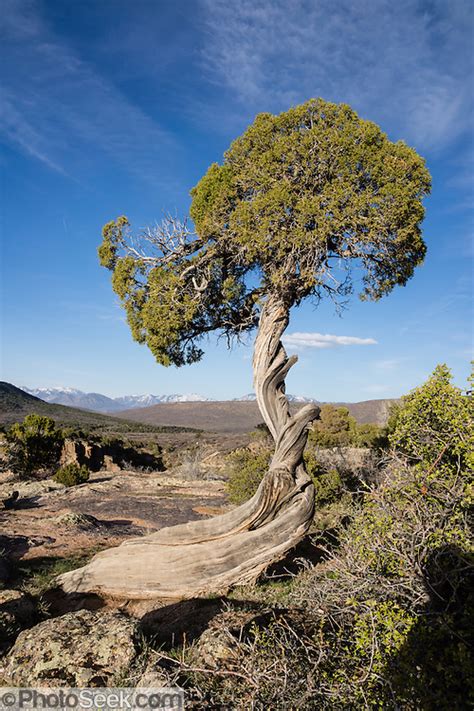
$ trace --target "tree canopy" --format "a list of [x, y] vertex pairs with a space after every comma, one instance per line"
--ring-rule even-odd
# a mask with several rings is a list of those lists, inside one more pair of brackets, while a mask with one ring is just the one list
[[349, 106], [313, 99], [276, 116], [268, 113], [259, 114], [252, 125], [232, 143], [221, 164], [214, 163], [192, 191], [190, 214], [194, 228], [169, 216], [162, 224], [133, 237], [126, 216], [105, 224], [99, 254], [101, 264], [113, 272], [113, 288], [123, 302], [133, 337], [150, 348], [159, 363], [181, 365], [201, 359], [203, 352], [198, 343], [206, 333], [217, 330], [231, 338], [255, 327], [263, 298], [271, 294], [281, 299], [288, 309], [308, 296], [318, 300], [325, 294], [337, 300], [352, 292], [354, 281], [362, 280], [361, 298], [379, 299], [397, 285], [404, 285], [424, 258], [425, 248], [420, 227], [424, 214], [422, 198], [430, 192], [430, 176], [422, 158], [402, 141], [391, 142], [375, 123], [361, 119]]

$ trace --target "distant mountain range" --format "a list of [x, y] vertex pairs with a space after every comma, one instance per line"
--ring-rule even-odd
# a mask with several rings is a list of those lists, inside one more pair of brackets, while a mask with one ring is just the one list
[[[286, 393], [286, 397], [289, 402], [298, 403], [318, 403], [319, 401], [313, 398], [302, 396], [297, 396]], [[242, 402], [256, 401], [256, 397], [255, 393], [250, 393], [238, 398], [235, 398], [231, 401]]]
[[[24, 416], [33, 412], [54, 418], [61, 427], [79, 428], [85, 431], [117, 432], [179, 432], [205, 430], [215, 433], [248, 433], [263, 420], [253, 393], [231, 401], [202, 401], [197, 395], [175, 396], [132, 396], [134, 407], [119, 411], [126, 398], [111, 398], [98, 394], [89, 394], [69, 388], [31, 389], [28, 393], [9, 383], [0, 382], [0, 425], [6, 425], [23, 420]], [[386, 423], [393, 399], [380, 399], [351, 403], [333, 403], [342, 406], [346, 406], [359, 423], [375, 423], [382, 425]], [[46, 397], [53, 398], [62, 396], [69, 398], [82, 397], [81, 408], [52, 401], [45, 401]], [[292, 412], [298, 411], [310, 398], [290, 397], [290, 408]], [[115, 407], [114, 415], [93, 411], [90, 406], [104, 406], [104, 400], [107, 407]], [[149, 397], [159, 398], [159, 404], [142, 407]], [[42, 399], [31, 393], [42, 393]], [[166, 398], [180, 398], [171, 401]]]
[[49, 403], [59, 404], [104, 413], [108, 413], [131, 409], [147, 407], [159, 404], [181, 402], [197, 402], [206, 401], [210, 399], [193, 393], [189, 394], [154, 395], [150, 394], [140, 395], [129, 395], [113, 398], [97, 393], [88, 393], [72, 388], [65, 387], [41, 388], [33, 388], [21, 387], [24, 391]]
[[[178, 403], [209, 402], [214, 400], [194, 393], [186, 394], [156, 395], [151, 394], [139, 395], [128, 395], [112, 398], [99, 393], [87, 393], [77, 389], [67, 387], [35, 388], [22, 387], [22, 390], [48, 403], [68, 406], [96, 412], [109, 413], [148, 407], [161, 404]], [[299, 396], [287, 395], [289, 401], [297, 403], [312, 402], [312, 399]], [[233, 400], [238, 401], [255, 401], [255, 396], [254, 392]]]
[[145, 424], [110, 415], [49, 402], [43, 400], [9, 383], [0, 381], [0, 426], [8, 426], [15, 422], [20, 422], [28, 415], [33, 413], [53, 418], [60, 427], [81, 430], [85, 432], [117, 433], [145, 433], [152, 432], [156, 433], [184, 431], [182, 427], [173, 426], [169, 427]]

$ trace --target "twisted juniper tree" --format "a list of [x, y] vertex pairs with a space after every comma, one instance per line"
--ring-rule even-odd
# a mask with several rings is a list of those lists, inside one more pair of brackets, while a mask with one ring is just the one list
[[317, 417], [319, 408], [309, 405], [291, 416], [285, 394], [285, 377], [297, 357], [288, 357], [281, 342], [291, 308], [306, 298], [344, 300], [357, 282], [361, 284], [361, 298], [379, 299], [398, 284], [404, 285], [424, 258], [425, 248], [420, 228], [424, 213], [422, 198], [430, 191], [430, 176], [421, 157], [403, 142], [392, 143], [376, 124], [360, 119], [349, 106], [332, 104], [317, 98], [276, 116], [267, 113], [258, 115], [252, 125], [230, 146], [221, 165], [214, 163], [192, 191], [191, 224], [170, 218], [138, 236], [132, 235], [126, 216], [105, 225], [99, 253], [101, 264], [111, 271], [113, 288], [123, 303], [134, 339], [148, 345], [159, 364], [182, 366], [199, 360], [204, 355], [201, 347], [205, 334], [218, 331], [230, 340], [258, 327], [253, 358], [254, 382], [258, 405], [276, 443], [271, 465], [255, 495], [247, 503], [220, 517], [167, 528], [99, 554], [87, 567], [62, 576], [63, 587], [69, 591], [93, 591], [126, 598], [180, 598], [216, 591], [254, 579], [265, 567], [295, 545], [307, 531], [313, 516], [314, 492], [302, 460], [309, 423]]

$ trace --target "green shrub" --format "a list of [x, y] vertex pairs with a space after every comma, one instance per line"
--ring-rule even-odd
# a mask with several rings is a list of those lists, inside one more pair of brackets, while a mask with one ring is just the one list
[[344, 407], [339, 407], [329, 404], [324, 404], [321, 408], [319, 420], [314, 422], [309, 434], [308, 441], [309, 448], [327, 448], [352, 446], [374, 448], [379, 449], [387, 446], [387, 434], [386, 429], [375, 424], [358, 424], [354, 417], [349, 414], [349, 410]]
[[315, 503], [317, 509], [328, 504], [332, 503], [341, 497], [344, 489], [343, 482], [339, 473], [336, 469], [332, 468], [328, 470], [321, 466], [314, 451], [308, 448], [304, 454], [304, 461], [307, 472], [312, 479], [315, 490]]
[[473, 570], [474, 554], [469, 523], [469, 511], [472, 504], [471, 474], [466, 449], [468, 434], [468, 401], [449, 382], [449, 371], [443, 367], [437, 369], [430, 380], [405, 399], [398, 411], [391, 443], [398, 445], [379, 488], [366, 495], [363, 507], [340, 538], [340, 547], [324, 567], [316, 567], [301, 580], [295, 599], [307, 607], [309, 614], [314, 608], [321, 611], [319, 678], [327, 686], [318, 701], [323, 708], [331, 699], [336, 707], [432, 709], [467, 708], [474, 702], [472, 633], [474, 619]]
[[364, 423], [366, 424], [357, 425], [353, 438], [353, 443], [358, 447], [362, 447], [374, 449], [385, 449], [388, 445], [388, 440], [387, 429], [371, 423]]
[[90, 474], [88, 468], [84, 465], [79, 465], [73, 462], [63, 466], [55, 473], [54, 478], [56, 482], [63, 484], [68, 487], [84, 483], [89, 480]]
[[473, 452], [474, 448], [472, 397], [462, 395], [461, 390], [451, 384], [451, 372], [446, 365], [442, 364], [437, 366], [428, 381], [403, 398], [401, 406], [394, 412], [391, 424], [393, 430], [390, 436], [390, 444], [397, 450], [407, 456], [413, 461], [433, 465], [441, 461], [461, 466], [467, 463], [474, 464]]
[[354, 418], [350, 416], [348, 409], [344, 407], [336, 407], [330, 404], [325, 404], [321, 406], [319, 419], [314, 422], [309, 435], [309, 442], [310, 446], [323, 447], [347, 446], [351, 444], [356, 427], [356, 422]]
[[57, 428], [53, 419], [35, 414], [31, 414], [25, 417], [23, 423], [16, 423], [10, 427], [5, 436], [6, 442], [5, 450], [7, 467], [20, 476], [27, 477], [42, 470], [50, 471], [55, 468], [59, 460], [64, 439], [63, 432]]
[[230, 475], [226, 486], [229, 498], [232, 503], [239, 504], [244, 502], [251, 498], [256, 491], [264, 475], [268, 469], [272, 455], [272, 450], [266, 448], [256, 451], [245, 449], [237, 450], [229, 455], [228, 459], [230, 470]]

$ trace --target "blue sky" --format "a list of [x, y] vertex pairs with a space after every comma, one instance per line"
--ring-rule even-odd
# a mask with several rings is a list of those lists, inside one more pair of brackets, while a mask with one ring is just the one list
[[137, 230], [160, 219], [169, 210], [185, 214], [189, 204], [189, 190], [260, 111], [278, 112], [316, 96], [350, 104], [364, 117], [379, 123], [393, 140], [404, 139], [425, 157], [434, 179], [423, 229], [429, 254], [411, 281], [377, 303], [361, 303], [355, 298], [340, 317], [330, 304], [304, 305], [291, 315], [288, 344], [301, 357], [288, 379], [288, 391], [327, 400], [354, 400], [398, 396], [423, 381], [439, 361], [449, 364], [459, 385], [465, 384], [472, 352], [473, 77], [473, 3], [469, 0], [240, 0], [133, 0], [4, 0], [0, 29], [2, 48], [1, 170], [2, 294], [2, 379], [29, 387], [63, 385], [107, 394], [195, 392], [223, 400], [252, 391], [251, 342], [228, 353], [223, 342], [210, 339], [203, 362], [181, 369], [160, 367], [146, 348], [133, 342], [105, 270], [100, 268], [95, 255], [103, 223], [125, 213]]

